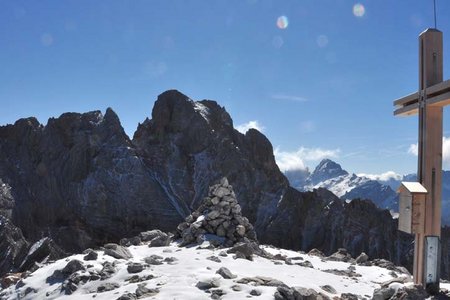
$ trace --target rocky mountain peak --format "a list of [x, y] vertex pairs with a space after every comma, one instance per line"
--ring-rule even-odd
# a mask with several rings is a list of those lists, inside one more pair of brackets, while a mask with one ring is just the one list
[[231, 118], [224, 108], [218, 105], [217, 102], [210, 100], [194, 101], [177, 90], [169, 90], [159, 95], [152, 112], [152, 124], [153, 130], [156, 134], [161, 135], [169, 133], [177, 133], [189, 131], [192, 127], [197, 128], [202, 131], [209, 130], [221, 131], [225, 130], [232, 131], [232, 122]]
[[311, 175], [310, 177], [312, 184], [316, 184], [323, 181], [340, 176], [344, 175], [348, 175], [347, 171], [343, 170], [339, 164], [329, 159], [323, 159], [315, 169]]

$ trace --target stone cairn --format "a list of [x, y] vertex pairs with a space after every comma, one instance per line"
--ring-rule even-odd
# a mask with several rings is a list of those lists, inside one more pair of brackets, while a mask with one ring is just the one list
[[229, 184], [227, 179], [224, 176], [219, 183], [210, 187], [208, 195], [203, 201], [199, 208], [186, 218], [184, 222], [178, 225], [177, 230], [182, 239], [181, 245], [187, 245], [195, 242], [200, 243], [204, 241], [206, 234], [211, 234], [220, 237], [216, 242], [216, 246], [222, 244], [225, 246], [231, 246], [239, 242], [257, 241], [256, 233], [253, 227], [247, 218], [242, 216], [241, 209], [231, 185]]

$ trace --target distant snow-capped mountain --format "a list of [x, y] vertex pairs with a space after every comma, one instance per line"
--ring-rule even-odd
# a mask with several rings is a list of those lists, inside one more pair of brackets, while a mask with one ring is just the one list
[[[349, 200], [357, 198], [369, 199], [373, 201], [378, 207], [396, 211], [398, 210], [398, 198], [395, 191], [390, 186], [368, 178], [354, 174], [350, 174], [337, 163], [329, 159], [323, 159], [311, 174], [306, 170], [284, 172], [286, 176], [294, 187], [301, 191], [307, 191], [319, 188], [326, 188], [342, 199]], [[303, 181], [298, 179], [303, 177]]]
[[[388, 209], [394, 212], [398, 212], [398, 196], [396, 192], [402, 181], [417, 181], [417, 174], [411, 174], [395, 177], [373, 179], [363, 175], [350, 174], [337, 163], [329, 159], [323, 159], [313, 171], [305, 170], [291, 170], [284, 173], [292, 186], [301, 191], [309, 191], [321, 187], [329, 190], [342, 199], [347, 200], [351, 200], [357, 198], [368, 199], [375, 203], [378, 207]], [[442, 194], [442, 225], [450, 225], [450, 171], [444, 170], [442, 174], [442, 183], [443, 187]]]

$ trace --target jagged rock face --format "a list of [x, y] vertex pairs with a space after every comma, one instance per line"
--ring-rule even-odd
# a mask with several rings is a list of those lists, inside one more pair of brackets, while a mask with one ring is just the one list
[[45, 127], [41, 125], [33, 118], [20, 120], [13, 125], [0, 127], [0, 178], [9, 185], [15, 201], [12, 219], [30, 241], [35, 241], [44, 236], [50, 236], [67, 250], [76, 251], [95, 245], [100, 240], [113, 239], [125, 235], [133, 228], [143, 229], [160, 226], [164, 222], [170, 225], [170, 219], [154, 218], [147, 217], [159, 214], [163, 217], [165, 210], [172, 214], [170, 204], [164, 201], [164, 193], [158, 182], [148, 175], [148, 169], [142, 162], [122, 128], [118, 116], [109, 108], [104, 116], [98, 111], [83, 114], [67, 113], [56, 119], [50, 119]]
[[392, 190], [390, 186], [383, 185], [378, 182], [374, 180], [367, 180], [367, 181], [358, 186], [346, 193], [340, 198], [345, 199], [350, 199], [361, 198], [361, 195], [364, 195], [364, 198], [370, 200], [378, 207], [383, 209], [387, 209], [395, 211], [399, 210], [398, 196], [396, 192]]
[[[313, 248], [317, 248], [329, 255], [341, 247], [346, 248], [352, 256], [356, 257], [362, 252], [367, 253], [370, 258], [381, 257], [409, 267], [411, 263], [412, 243], [413, 238], [397, 230], [397, 223], [390, 215], [389, 211], [379, 209], [370, 201], [356, 199], [349, 203], [344, 202], [325, 189], [318, 189], [311, 192], [307, 192], [293, 197], [288, 194], [280, 202], [278, 208], [266, 230], [267, 234], [265, 236], [270, 238], [266, 242], [290, 249], [308, 251]], [[296, 193], [293, 188], [290, 193]]]
[[195, 102], [177, 91], [168, 91], [159, 96], [152, 113], [152, 120], [147, 120], [137, 128], [133, 141], [148, 167], [160, 181], [165, 183], [167, 196], [176, 208], [180, 216], [184, 218], [199, 205], [208, 192], [208, 187], [223, 177], [227, 177], [235, 192], [244, 213], [255, 226], [257, 231], [262, 231], [276, 204], [288, 187], [288, 182], [279, 170], [275, 162], [272, 146], [265, 136], [252, 128], [244, 135], [233, 129], [232, 120], [226, 111], [215, 102], [207, 100]]
[[310, 178], [312, 184], [314, 185], [320, 182], [326, 181], [326, 180], [340, 176], [344, 175], [348, 175], [348, 172], [342, 169], [340, 165], [329, 159], [323, 159], [315, 169], [311, 175]]
[[14, 207], [15, 201], [14, 203], [14, 199], [11, 194], [11, 187], [7, 184], [3, 182], [1, 178], [0, 179], [0, 215], [9, 218], [13, 217], [12, 216], [12, 211]]
[[25, 239], [22, 234], [21, 230], [13, 225], [9, 220], [2, 216], [0, 216], [0, 275], [10, 272], [17, 269], [26, 255], [28, 250], [29, 244]]
[[245, 215], [263, 227], [288, 185], [286, 178], [280, 172], [274, 159], [272, 146], [265, 136], [255, 130], [249, 130], [245, 136], [233, 129], [231, 117], [216, 102], [205, 100], [196, 103], [177, 91], [168, 91], [157, 98], [151, 120], [146, 120], [138, 129], [132, 142], [125, 134], [115, 113], [109, 108], [104, 115], [97, 111], [82, 114], [67, 113], [58, 118], [49, 120], [46, 126], [41, 125], [35, 118], [21, 119], [14, 124], [0, 127], [0, 172], [1, 186], [0, 213], [9, 217], [23, 232], [26, 239], [33, 243], [43, 236], [49, 236], [66, 250], [77, 251], [103, 243], [109, 240], [116, 240], [152, 228], [159, 228], [166, 231], [174, 230], [179, 223], [196, 208], [207, 194], [209, 185], [226, 175], [232, 183]]

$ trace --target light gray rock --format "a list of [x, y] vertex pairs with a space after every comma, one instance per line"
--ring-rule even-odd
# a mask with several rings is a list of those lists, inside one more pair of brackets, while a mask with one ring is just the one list
[[97, 288], [97, 292], [100, 293], [110, 291], [119, 288], [120, 286], [119, 284], [112, 282], [101, 283]]
[[125, 294], [124, 294], [118, 298], [116, 299], [119, 300], [136, 300], [137, 298], [137, 296], [133, 293], [127, 293]]
[[237, 275], [232, 274], [230, 270], [229, 269], [225, 267], [221, 267], [215, 272], [220, 275], [225, 279], [233, 279], [237, 277]]
[[373, 293], [372, 300], [383, 300], [390, 299], [396, 292], [397, 291], [393, 288], [388, 286], [387, 287], [383, 287], [375, 289]]
[[367, 254], [363, 252], [356, 258], [356, 263], [358, 264], [362, 264], [368, 261], [369, 258]]
[[145, 298], [153, 296], [159, 293], [159, 289], [155, 288], [148, 288], [146, 287], [146, 283], [140, 283], [142, 284], [138, 284], [138, 288], [136, 289], [135, 293], [138, 299], [141, 298]]
[[203, 290], [208, 290], [212, 288], [216, 288], [220, 286], [220, 280], [216, 278], [211, 278], [213, 279], [199, 281], [196, 285], [197, 288]]
[[293, 287], [295, 300], [316, 300], [318, 296], [318, 294], [315, 290], [302, 287]]
[[132, 258], [132, 254], [130, 252], [127, 248], [116, 244], [111, 243], [109, 244], [104, 245], [105, 250], [104, 251], [105, 255], [108, 255], [113, 257], [117, 259], [123, 259], [127, 260], [131, 258]]
[[330, 285], [326, 285], [319, 287], [326, 292], [330, 293], [331, 294], [336, 294], [337, 292], [335, 288], [334, 288]]
[[167, 246], [170, 244], [171, 240], [171, 236], [166, 234], [166, 235], [159, 236], [152, 239], [149, 244], [149, 247], [160, 247]]
[[92, 260], [97, 260], [98, 256], [98, 253], [93, 250], [90, 250], [83, 258], [83, 260], [87, 261]]
[[127, 268], [128, 273], [135, 274], [133, 273], [138, 273], [142, 272], [145, 268], [144, 265], [143, 265], [139, 263], [132, 263], [128, 265]]

